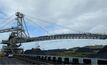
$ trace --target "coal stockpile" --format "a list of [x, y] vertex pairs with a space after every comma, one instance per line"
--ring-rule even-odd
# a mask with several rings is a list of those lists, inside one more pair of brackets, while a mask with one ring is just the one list
[[36, 49], [27, 50], [23, 53], [26, 54], [32, 54], [41, 55], [45, 55], [45, 52], [38, 48]]
[[105, 46], [103, 47], [105, 48], [103, 48], [97, 53], [89, 57], [98, 58], [102, 58], [107, 59], [107, 45]]

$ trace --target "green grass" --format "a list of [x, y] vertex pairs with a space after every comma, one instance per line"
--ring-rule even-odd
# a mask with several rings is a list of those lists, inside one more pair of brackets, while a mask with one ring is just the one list
[[5, 56], [4, 55], [4, 54], [0, 53], [0, 58]]
[[76, 52], [69, 51], [65, 52], [57, 53], [57, 55], [61, 56], [65, 56], [78, 57], [85, 57], [90, 54], [94, 54], [93, 53], [83, 52]]

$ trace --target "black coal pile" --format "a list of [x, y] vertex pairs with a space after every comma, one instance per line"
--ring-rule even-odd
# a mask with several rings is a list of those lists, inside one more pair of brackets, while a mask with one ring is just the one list
[[26, 54], [32, 54], [41, 55], [45, 55], [45, 52], [38, 48], [34, 49], [33, 47], [31, 50], [27, 50], [23, 53]]
[[91, 56], [91, 57], [96, 58], [103, 58], [107, 59], [107, 45], [103, 48], [97, 53]]

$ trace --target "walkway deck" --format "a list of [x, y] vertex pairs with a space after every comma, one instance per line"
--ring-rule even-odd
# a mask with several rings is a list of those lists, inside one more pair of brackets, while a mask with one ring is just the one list
[[14, 58], [2, 57], [4, 58], [0, 58], [0, 65], [33, 65], [26, 62], [19, 60], [15, 58]]

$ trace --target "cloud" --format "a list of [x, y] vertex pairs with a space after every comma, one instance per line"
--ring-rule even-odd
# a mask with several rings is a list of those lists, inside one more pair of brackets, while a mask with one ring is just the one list
[[[62, 33], [70, 33], [68, 32], [74, 33], [83, 32], [102, 33], [106, 33], [107, 31], [107, 17], [107, 1], [105, 0], [0, 0], [0, 19], [10, 16], [10, 15], [15, 13], [15, 12], [19, 11], [25, 14], [25, 16], [32, 16], [35, 21], [34, 22], [39, 24], [43, 26], [42, 27], [46, 28], [51, 34]], [[42, 21], [36, 20], [36, 17], [43, 19], [48, 21], [49, 24], [45, 23]], [[37, 31], [40, 31], [38, 30], [36, 31], [31, 32], [32, 34], [30, 35], [34, 35], [37, 32], [37, 35], [38, 33], [42, 35], [44, 34], [42, 33]], [[73, 41], [73, 40], [69, 42], [64, 41], [66, 42], [62, 43], [63, 44], [68, 43], [67, 46], [63, 46], [61, 46], [66, 48], [66, 47], [71, 45], [68, 44]], [[87, 45], [88, 41], [90, 43], [90, 40], [85, 41], [81, 41], [82, 44], [82, 42], [87, 43], [83, 45]], [[46, 44], [45, 48], [49, 48], [48, 43]], [[99, 42], [94, 41], [90, 44], [97, 43]], [[58, 47], [60, 44], [58, 44], [58, 46], [53, 48], [58, 48]], [[29, 28], [30, 30], [35, 28]], [[75, 40], [73, 43], [77, 43]], [[35, 26], [36, 26], [36, 24], [32, 25]], [[62, 26], [57, 26], [60, 25]], [[56, 42], [59, 43], [61, 42]], [[81, 46], [84, 44], [80, 45]], [[41, 41], [40, 43], [42, 43]], [[54, 23], [56, 24], [53, 24]]]

